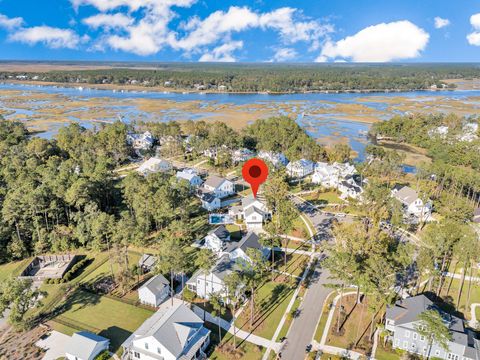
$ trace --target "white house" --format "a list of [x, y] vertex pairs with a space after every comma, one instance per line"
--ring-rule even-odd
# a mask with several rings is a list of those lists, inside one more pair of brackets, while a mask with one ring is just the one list
[[138, 167], [136, 171], [144, 175], [148, 174], [149, 173], [164, 172], [168, 172], [172, 170], [172, 165], [169, 161], [162, 159], [154, 157], [152, 157], [144, 162]]
[[356, 181], [354, 177], [351, 176], [345, 180], [341, 181], [337, 186], [338, 190], [342, 193], [340, 197], [345, 199], [348, 198], [359, 199], [361, 196], [363, 192], [362, 183], [361, 185], [360, 181]]
[[221, 200], [213, 194], [211, 193], [201, 193], [200, 198], [202, 206], [202, 207], [208, 211], [213, 211], [219, 209], [221, 206]]
[[176, 173], [176, 178], [181, 179], [188, 181], [190, 185], [190, 187], [198, 187], [202, 184], [202, 180], [195, 169], [185, 169]]
[[92, 360], [102, 352], [109, 349], [110, 340], [98, 335], [84, 331], [74, 333], [68, 342], [65, 347], [65, 357], [69, 360]]
[[228, 243], [224, 251], [225, 253], [229, 255], [230, 259], [236, 261], [241, 261], [250, 262], [251, 260], [247, 253], [247, 249], [256, 249], [261, 251], [264, 257], [267, 257], [271, 251], [269, 249], [264, 247], [260, 244], [258, 235], [253, 232], [254, 231], [250, 231], [245, 235], [244, 235], [240, 241], [236, 242], [232, 242]]
[[242, 204], [238, 206], [234, 206], [229, 209], [229, 215], [236, 218], [238, 220], [242, 220], [246, 223], [247, 230], [252, 230], [254, 231], [263, 229], [263, 224], [267, 221], [271, 219], [271, 213], [268, 208], [265, 202], [261, 197], [260, 193], [256, 198], [251, 195], [242, 198]]
[[310, 160], [303, 159], [288, 163], [286, 167], [287, 173], [290, 177], [298, 178], [302, 178], [312, 173], [313, 173], [315, 164]]
[[224, 298], [228, 295], [225, 284], [224, 279], [235, 270], [236, 266], [235, 261], [231, 260], [228, 254], [223, 254], [219, 259], [215, 266], [208, 272], [199, 270], [193, 274], [191, 278], [187, 281], [186, 285], [188, 289], [197, 294], [198, 297], [209, 299], [211, 295], [215, 293]]
[[203, 185], [204, 192], [208, 192], [213, 194], [216, 197], [221, 199], [231, 195], [235, 193], [234, 184], [230, 181], [224, 178], [212, 175], [207, 178], [207, 179]]
[[128, 133], [127, 136], [127, 143], [133, 147], [134, 149], [141, 150], [146, 150], [150, 149], [153, 145], [154, 141], [153, 135], [148, 131], [147, 131], [142, 134], [132, 133]]
[[416, 191], [408, 186], [396, 185], [392, 191], [392, 196], [401, 202], [404, 208], [406, 215], [412, 215], [418, 218], [422, 221], [425, 221], [429, 219], [431, 214], [432, 208], [431, 202], [429, 201], [425, 203], [418, 195]]
[[232, 156], [232, 160], [235, 164], [236, 163], [244, 162], [254, 157], [254, 152], [251, 151], [251, 150], [244, 148], [240, 149], [236, 149], [238, 150], [233, 151]]
[[282, 153], [278, 153], [270, 151], [260, 151], [257, 156], [261, 159], [270, 163], [276, 168], [287, 166], [289, 162], [285, 155]]
[[123, 359], [134, 360], [183, 360], [202, 359], [206, 358], [205, 351], [209, 344], [210, 340], [210, 331], [204, 327], [202, 319], [180, 301], [176, 301], [173, 306], [166, 306], [160, 309], [140, 326], [122, 345], [124, 352]]
[[163, 275], [160, 274], [155, 276], [150, 279], [138, 289], [138, 293], [139, 299], [142, 304], [148, 305], [154, 307], [158, 306], [164, 301], [168, 298], [171, 292], [169, 282]]
[[223, 251], [225, 247], [226, 243], [230, 241], [230, 233], [223, 224], [208, 233], [204, 240], [204, 247], [214, 252], [219, 253]]
[[327, 188], [337, 188], [341, 182], [345, 180], [355, 174], [356, 170], [354, 166], [348, 163], [338, 163], [336, 162], [330, 165], [330, 164], [323, 162], [318, 162], [315, 167], [314, 175], [313, 173], [312, 178], [312, 183], [319, 184]]

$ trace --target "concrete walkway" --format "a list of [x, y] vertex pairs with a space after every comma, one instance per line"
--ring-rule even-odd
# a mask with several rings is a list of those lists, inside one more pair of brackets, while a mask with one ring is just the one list
[[[326, 345], [327, 336], [332, 323], [336, 306], [338, 301], [340, 298], [340, 294], [333, 299], [332, 306], [329, 312], [327, 320], [322, 337], [320, 343], [315, 343], [313, 348], [331, 354], [348, 357], [347, 358], [356, 360], [361, 358], [365, 358], [366, 356], [360, 353], [356, 352], [346, 349]], [[341, 296], [356, 294], [356, 292], [346, 292]]]
[[222, 318], [215, 317], [201, 308], [193, 304], [192, 305], [192, 309], [197, 315], [203, 319], [204, 313], [206, 321], [210, 322], [216, 325], [220, 322], [220, 326], [225, 330], [241, 339], [263, 347], [268, 348], [274, 348], [277, 352], [281, 345], [281, 344], [242, 330], [235, 326], [235, 334], [234, 329], [233, 322], [230, 322]]
[[477, 328], [477, 325], [478, 327], [480, 323], [480, 319], [477, 319], [476, 316], [476, 308], [479, 307], [480, 307], [480, 303], [472, 303], [471, 306], [471, 320], [469, 321], [469, 325], [473, 328]]

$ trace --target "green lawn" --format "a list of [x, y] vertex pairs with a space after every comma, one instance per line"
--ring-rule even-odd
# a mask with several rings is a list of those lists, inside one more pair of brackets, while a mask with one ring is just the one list
[[292, 297], [295, 288], [287, 284], [273, 282], [269, 281], [257, 289], [257, 293], [255, 298], [256, 306], [253, 328], [250, 328], [250, 307], [248, 303], [236, 322], [238, 327], [245, 331], [252, 332], [257, 335], [268, 339], [272, 338], [277, 327]]
[[6, 280], [8, 277], [13, 276], [15, 277], [20, 275], [20, 274], [24, 269], [29, 264], [32, 259], [33, 258], [29, 258], [19, 261], [11, 262], [4, 264], [0, 265], [0, 281]]
[[232, 241], [233, 240], [240, 240], [242, 236], [241, 234], [241, 230], [240, 226], [233, 224], [228, 224], [227, 226], [226, 224], [226, 229], [230, 232]]
[[294, 221], [292, 229], [287, 235], [293, 236], [296, 237], [303, 239], [308, 239], [310, 234], [307, 227], [305, 223], [300, 216]]
[[303, 273], [308, 263], [308, 256], [298, 254], [290, 253], [287, 254], [287, 261], [285, 266], [284, 254], [276, 252], [275, 257], [275, 268], [280, 271], [288, 273], [295, 276], [301, 276]]
[[387, 345], [387, 348], [383, 348], [383, 344], [381, 340], [378, 346], [375, 356], [376, 360], [400, 360], [401, 357], [395, 352]]
[[315, 333], [314, 338], [315, 341], [320, 342], [323, 335], [328, 317], [329, 310], [330, 306], [333, 301], [333, 300], [337, 294], [337, 292], [333, 291], [335, 292], [330, 293], [325, 302], [323, 306], [321, 317], [316, 329]]
[[343, 204], [344, 202], [333, 189], [332, 191], [320, 192], [315, 192], [307, 194], [302, 195], [302, 198], [316, 205], [339, 204]]
[[289, 315], [288, 315], [284, 324], [276, 340], [278, 342], [281, 338], [286, 336], [291, 325], [294, 319], [292, 314], [297, 310], [301, 303], [301, 300], [298, 296], [295, 300]]
[[[468, 294], [468, 290], [469, 284], [467, 280], [464, 283], [462, 292], [460, 300], [460, 305], [457, 310], [464, 314], [465, 318], [470, 319], [470, 305], [473, 303], [480, 303], [480, 286], [476, 283], [472, 283], [471, 288], [470, 302], [466, 305]], [[456, 305], [457, 296], [461, 282], [459, 279], [446, 278], [444, 283], [442, 287], [441, 294], [442, 299], [449, 304]]]
[[[111, 264], [109, 260], [108, 260], [104, 263], [94, 271], [90, 273], [82, 279], [81, 278], [82, 282], [94, 282], [100, 279], [111, 275]], [[133, 252], [129, 252], [129, 262], [130, 266], [137, 264], [141, 256], [139, 253]], [[113, 270], [114, 272], [118, 271], [119, 267], [118, 263], [113, 263]], [[108, 256], [108, 252], [103, 253], [98, 255], [104, 259]], [[94, 267], [94, 264], [89, 265]], [[100, 261], [102, 260], [97, 260]]]
[[116, 351], [124, 340], [134, 331], [148, 318], [154, 313], [152, 311], [141, 308], [102, 296], [81, 290], [78, 290], [61, 305], [59, 320], [65, 320], [87, 330], [93, 330], [110, 339], [113, 351]]

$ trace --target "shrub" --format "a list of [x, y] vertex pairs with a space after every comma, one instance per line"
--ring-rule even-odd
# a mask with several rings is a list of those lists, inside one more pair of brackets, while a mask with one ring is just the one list
[[106, 350], [102, 352], [96, 357], [95, 356], [95, 360], [109, 360], [111, 358], [109, 352]]
[[196, 295], [195, 293], [186, 287], [185, 287], [183, 291], [183, 296], [184, 300], [188, 302], [192, 302], [195, 299]]

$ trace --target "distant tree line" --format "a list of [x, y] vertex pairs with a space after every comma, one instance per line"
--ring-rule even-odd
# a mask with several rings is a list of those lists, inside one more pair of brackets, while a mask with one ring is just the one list
[[[152, 64], [152, 68], [143, 69], [125, 63], [124, 67], [114, 67], [109, 69], [87, 70], [69, 70], [42, 72], [0, 72], [0, 80], [6, 80], [20, 76], [25, 76], [30, 80], [64, 83], [97, 84], [115, 84], [119, 85], [134, 84], [148, 87], [157, 86], [166, 86], [175, 89], [217, 89], [220, 85], [225, 87], [221, 91], [242, 92], [264, 92], [344, 91], [379, 90], [416, 90], [427, 89], [433, 85], [442, 86], [441, 79], [467, 79], [480, 77], [480, 68], [467, 64], [407, 64], [385, 65], [307, 64]], [[446, 87], [455, 87], [452, 83]]]

